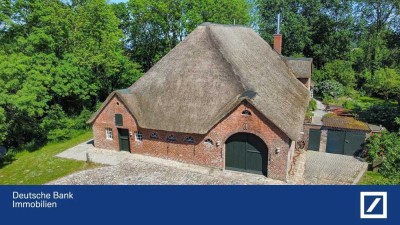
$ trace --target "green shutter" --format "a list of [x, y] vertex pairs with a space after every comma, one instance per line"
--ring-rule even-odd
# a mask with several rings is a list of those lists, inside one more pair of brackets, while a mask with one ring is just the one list
[[118, 126], [123, 126], [123, 116], [120, 114], [115, 114], [115, 125]]

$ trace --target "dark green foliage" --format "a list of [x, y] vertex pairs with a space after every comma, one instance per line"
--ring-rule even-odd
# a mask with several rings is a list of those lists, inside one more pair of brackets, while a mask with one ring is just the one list
[[382, 105], [375, 105], [369, 108], [362, 110], [355, 108], [354, 111], [360, 118], [361, 119], [369, 123], [374, 124], [381, 125], [385, 127], [387, 129], [392, 132], [396, 132], [400, 128], [399, 124], [395, 123], [396, 118], [400, 115], [400, 111], [398, 107], [396, 105], [390, 104], [386, 104]]
[[0, 155], [0, 168], [2, 168], [2, 167], [7, 165], [11, 163], [15, 160], [15, 152], [13, 151], [9, 151], [4, 155]]
[[374, 165], [378, 162], [382, 162], [378, 167], [378, 171], [383, 177], [387, 178], [386, 182], [389, 184], [400, 184], [400, 135], [396, 133], [383, 132], [381, 135], [375, 135], [368, 139], [367, 145], [368, 153], [368, 161]]

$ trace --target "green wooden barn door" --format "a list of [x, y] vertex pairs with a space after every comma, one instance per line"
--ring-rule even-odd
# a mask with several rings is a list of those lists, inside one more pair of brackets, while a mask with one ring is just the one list
[[130, 152], [129, 134], [129, 130], [125, 129], [118, 129], [119, 140], [120, 148], [121, 151], [128, 151]]
[[320, 130], [312, 129], [310, 129], [309, 132], [309, 139], [308, 150], [319, 151], [320, 146], [320, 142], [321, 132]]
[[340, 131], [328, 130], [327, 143], [326, 147], [326, 151], [327, 153], [342, 154], [344, 153], [344, 143], [346, 135], [346, 132], [342, 131]]
[[244, 133], [239, 133], [232, 136], [227, 140], [226, 145], [226, 169], [234, 170], [253, 173], [263, 174], [267, 175], [267, 147], [263, 141], [258, 137], [252, 134]]
[[347, 131], [346, 133], [346, 137], [344, 145], [344, 154], [347, 155], [353, 156], [356, 152], [357, 153], [363, 149], [363, 146], [365, 142], [366, 137], [366, 133], [362, 132], [357, 132]]

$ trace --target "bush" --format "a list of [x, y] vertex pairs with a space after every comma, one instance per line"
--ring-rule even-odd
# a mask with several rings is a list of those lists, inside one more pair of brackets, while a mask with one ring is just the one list
[[317, 102], [313, 99], [311, 99], [309, 103], [309, 106], [308, 107], [310, 111], [315, 111], [317, 108]]
[[377, 161], [381, 161], [378, 171], [382, 176], [389, 179], [390, 183], [395, 184], [400, 184], [400, 135], [397, 133], [384, 132], [380, 135], [375, 135], [368, 139], [366, 146], [368, 150], [368, 161], [373, 164]]
[[352, 62], [348, 61], [340, 60], [333, 60], [332, 62], [328, 62], [324, 67], [321, 72], [323, 77], [327, 80], [333, 80], [337, 81], [343, 85], [344, 86], [350, 87], [354, 87], [355, 85], [355, 73], [352, 67]]
[[11, 162], [15, 160], [15, 152], [13, 151], [9, 151], [4, 155], [0, 155], [0, 168], [11, 163]]
[[71, 118], [67, 116], [59, 105], [55, 105], [49, 110], [49, 114], [44, 119], [41, 125], [43, 129], [48, 131], [47, 136], [48, 141], [53, 142], [51, 141], [56, 141], [65, 140], [71, 138], [75, 136], [82, 130], [87, 128], [89, 126], [85, 123], [89, 118], [91, 114], [90, 110], [85, 109], [81, 112], [79, 116], [71, 117]]
[[343, 95], [345, 90], [342, 84], [336, 81], [332, 80], [327, 80], [325, 81], [320, 82], [316, 85], [315, 90], [316, 94], [320, 96], [323, 96], [324, 98], [329, 96], [330, 97], [336, 98], [337, 97]]
[[400, 126], [394, 122], [396, 119], [396, 117], [399, 117], [400, 113], [399, 109], [394, 105], [387, 104], [383, 105], [375, 105], [366, 109], [357, 111], [356, 109], [355, 111], [363, 121], [374, 124], [383, 126], [390, 131], [394, 132], [398, 131]]

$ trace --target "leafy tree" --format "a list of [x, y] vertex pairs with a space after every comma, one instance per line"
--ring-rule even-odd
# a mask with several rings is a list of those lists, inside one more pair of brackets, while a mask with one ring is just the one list
[[355, 73], [353, 69], [352, 68], [352, 63], [348, 61], [338, 60], [334, 60], [334, 61], [327, 63], [324, 67], [320, 72], [321, 74], [318, 80], [334, 80], [340, 83], [344, 86], [350, 87], [354, 87], [355, 83]]
[[183, 0], [184, 14], [185, 21], [187, 21], [185, 25], [185, 34], [189, 33], [202, 23], [206, 22], [210, 22], [222, 24], [234, 24], [248, 25], [250, 21], [249, 6], [247, 2], [242, 0], [203, 0], [199, 1]]
[[[276, 33], [277, 25], [277, 16], [280, 12], [282, 17], [281, 32], [283, 36], [282, 53], [289, 56], [296, 54], [302, 54], [305, 47], [311, 44], [311, 33], [312, 35], [311, 27], [307, 21], [307, 18], [302, 15], [303, 1], [289, 0], [290, 1], [278, 0], [258, 0], [256, 6], [258, 9], [259, 16], [258, 23], [258, 30], [262, 37], [270, 43], [272, 43], [272, 36]], [[310, 16], [314, 13], [310, 10]]]
[[358, 15], [358, 33], [360, 45], [364, 50], [366, 64], [371, 73], [380, 68], [388, 64], [391, 59], [389, 55], [390, 51], [388, 48], [388, 35], [394, 31], [399, 31], [400, 15], [400, 4], [398, 0], [358, 0], [355, 8]]
[[[127, 30], [127, 46], [130, 54], [134, 60], [141, 63], [142, 68], [146, 71], [175, 46], [195, 28], [203, 22], [211, 22], [225, 24], [230, 24], [234, 23], [247, 25], [250, 21], [249, 10], [245, 0], [202, 0], [198, 1], [178, 0], [161, 1], [153, 0], [130, 0], [128, 4], [128, 10], [132, 20]], [[123, 18], [123, 16], [118, 17]]]
[[378, 160], [383, 162], [380, 166], [378, 171], [385, 177], [390, 179], [390, 183], [395, 184], [400, 184], [400, 138], [399, 134], [395, 133], [384, 132], [380, 135], [375, 135], [371, 137], [368, 141], [367, 145], [368, 153], [368, 158], [370, 162], [374, 162]]
[[394, 69], [386, 68], [382, 68], [375, 71], [374, 75], [367, 71], [365, 75], [366, 79], [366, 81], [365, 88], [374, 94], [383, 97], [387, 100], [390, 96], [395, 98], [399, 95], [400, 91], [400, 74]]
[[[124, 88], [134, 82], [141, 74], [136, 63], [132, 62], [125, 54], [122, 43], [123, 33], [118, 27], [118, 20], [110, 6], [103, 0], [66, 1], [54, 0], [20, 0], [16, 1], [2, 0], [0, 6], [0, 77], [0, 144], [9, 147], [20, 147], [28, 143], [34, 146], [44, 142], [47, 136], [51, 139], [73, 132], [71, 130], [84, 128], [84, 126], [75, 126], [76, 122], [84, 124], [83, 120], [79, 116], [88, 109], [92, 110], [99, 101], [104, 100], [108, 93], [115, 89]], [[60, 119], [49, 117], [54, 111], [54, 106], [61, 106], [64, 117]], [[47, 126], [50, 118], [65, 123], [64, 127], [56, 126]], [[62, 133], [52, 132], [56, 129], [64, 129]]]

